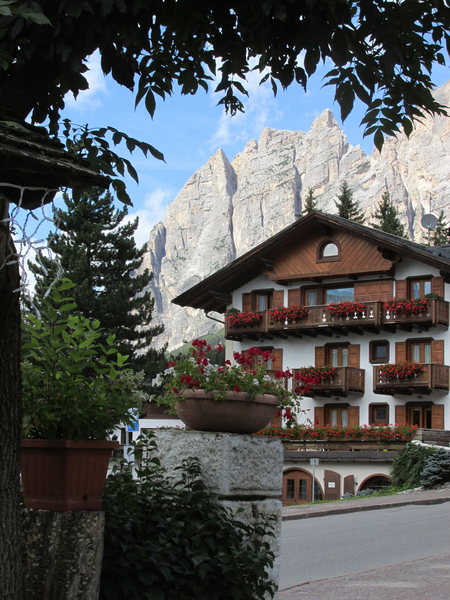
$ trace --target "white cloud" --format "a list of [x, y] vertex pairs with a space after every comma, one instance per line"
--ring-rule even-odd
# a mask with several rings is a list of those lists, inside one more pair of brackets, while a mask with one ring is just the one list
[[90, 56], [87, 62], [88, 70], [84, 75], [88, 81], [89, 85], [88, 89], [80, 92], [75, 100], [73, 94], [68, 94], [66, 98], [66, 103], [67, 107], [81, 109], [83, 110], [96, 108], [102, 105], [101, 96], [106, 93], [107, 89], [106, 80], [101, 68], [100, 56], [98, 52], [96, 52]]
[[[244, 98], [245, 109], [245, 113], [239, 113], [232, 117], [223, 111], [220, 117], [216, 130], [210, 140], [211, 147], [215, 149], [221, 147], [238, 142], [246, 142], [252, 138], [258, 137], [262, 129], [266, 127], [281, 117], [282, 115], [274, 99], [271, 84], [267, 82], [261, 85], [259, 83], [264, 74], [257, 71], [251, 71], [248, 75], [245, 86], [250, 96]], [[220, 95], [213, 92], [213, 99], [218, 100]]]
[[139, 247], [148, 242], [150, 232], [154, 225], [163, 220], [164, 220], [169, 202], [173, 196], [173, 190], [158, 188], [146, 197], [140, 209], [129, 214], [124, 221], [128, 222], [134, 220], [137, 216], [139, 219], [138, 227], [134, 235], [137, 247]]

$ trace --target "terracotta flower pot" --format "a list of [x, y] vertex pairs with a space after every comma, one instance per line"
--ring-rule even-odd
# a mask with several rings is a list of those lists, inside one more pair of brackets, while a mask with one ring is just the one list
[[100, 510], [101, 508], [107, 469], [112, 450], [120, 445], [118, 441], [91, 440], [83, 441], [59, 440], [41, 440], [27, 439], [22, 441], [21, 463], [23, 490], [26, 508], [60, 511], [83, 510]]
[[257, 432], [267, 426], [278, 413], [278, 397], [271, 395], [258, 395], [254, 398], [250, 394], [243, 392], [227, 392], [225, 400], [214, 400], [212, 392], [208, 393], [203, 390], [189, 390], [185, 392], [185, 398], [175, 405], [176, 414], [189, 428], [201, 431], [211, 431], [248, 434]]

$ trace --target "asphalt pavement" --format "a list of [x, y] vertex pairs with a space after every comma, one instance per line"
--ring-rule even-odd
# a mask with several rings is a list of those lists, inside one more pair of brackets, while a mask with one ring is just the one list
[[[450, 553], [397, 564], [354, 574], [309, 582], [279, 591], [276, 600], [418, 600], [450, 600]], [[283, 507], [283, 520], [310, 518], [321, 516], [410, 505], [411, 504], [437, 504], [450, 501], [450, 486], [435, 490], [416, 490], [400, 493], [392, 496], [362, 497], [335, 502], [290, 506]]]

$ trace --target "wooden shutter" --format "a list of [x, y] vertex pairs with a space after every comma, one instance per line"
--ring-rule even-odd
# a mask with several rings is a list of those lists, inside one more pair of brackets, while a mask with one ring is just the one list
[[288, 292], [288, 306], [293, 306], [300, 305], [301, 303], [301, 291], [300, 287], [295, 289], [289, 289]]
[[351, 427], [358, 427], [359, 425], [359, 412], [360, 410], [358, 406], [349, 406], [348, 409], [348, 426]]
[[349, 367], [358, 368], [360, 367], [360, 345], [358, 344], [353, 344], [348, 346], [348, 365]]
[[396, 280], [395, 283], [395, 297], [398, 298], [406, 298], [408, 294], [407, 293], [407, 281], [406, 279], [404, 280]]
[[355, 479], [354, 475], [349, 475], [344, 477], [344, 494], [352, 494], [352, 496], [355, 492]]
[[444, 340], [431, 340], [431, 362], [434, 364], [445, 365], [444, 358]]
[[406, 415], [406, 409], [405, 405], [396, 405], [395, 408], [395, 425], [404, 424], [407, 422]]
[[326, 469], [324, 472], [324, 500], [332, 500], [339, 499], [341, 495], [340, 488], [340, 483], [341, 477], [339, 473]]
[[356, 282], [354, 285], [354, 293], [355, 301], [359, 302], [372, 301], [383, 301], [392, 299], [393, 295], [393, 286], [391, 280], [379, 280], [381, 281], [365, 282]]
[[324, 407], [320, 407], [316, 406], [314, 409], [314, 426], [317, 427], [324, 427], [325, 425], [325, 414]]
[[431, 289], [432, 293], [437, 294], [443, 297], [444, 297], [444, 281], [442, 277], [432, 277], [431, 284]]
[[444, 429], [444, 404], [436, 404], [432, 406], [432, 418], [431, 429]]
[[407, 361], [406, 342], [396, 342], [395, 345], [395, 362], [398, 362]]
[[315, 349], [315, 366], [318, 367], [325, 366], [325, 346], [316, 346]]
[[274, 290], [272, 293], [272, 308], [280, 308], [284, 306], [284, 290]]
[[273, 356], [272, 363], [272, 370], [282, 370], [283, 368], [283, 349], [274, 349], [271, 351]]
[[252, 311], [253, 308], [252, 303], [252, 293], [243, 293], [242, 298], [242, 312], [247, 312]]

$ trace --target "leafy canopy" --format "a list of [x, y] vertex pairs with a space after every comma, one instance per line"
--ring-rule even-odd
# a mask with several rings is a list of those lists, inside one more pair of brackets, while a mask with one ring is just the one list
[[135, 93], [136, 104], [144, 102], [149, 114], [154, 116], [157, 95], [163, 99], [178, 85], [183, 94], [194, 94], [201, 88], [208, 90], [211, 84], [222, 94], [219, 103], [232, 113], [243, 110], [243, 96], [247, 95], [245, 80], [251, 70], [258, 71], [262, 81], [270, 81], [274, 92], [295, 82], [305, 88], [320, 63], [331, 62], [334, 66], [325, 77], [325, 85], [334, 85], [343, 120], [351, 112], [356, 97], [366, 105], [365, 135], [374, 135], [375, 144], [381, 149], [384, 136], [403, 128], [408, 136], [412, 129], [412, 120], [427, 113], [444, 113], [444, 109], [432, 96], [431, 70], [434, 64], [445, 64], [445, 47], [450, 48], [450, 9], [447, 2], [424, 0], [311, 0], [304, 2], [289, 0], [240, 1], [230, 0], [214, 3], [204, 0], [170, 0], [149, 2], [145, 0], [0, 0], [0, 106], [9, 113], [22, 118], [31, 113], [33, 122], [42, 123], [49, 119], [51, 133], [57, 134], [59, 119], [68, 91], [75, 95], [88, 88], [86, 59], [97, 50], [100, 55], [103, 72]]

